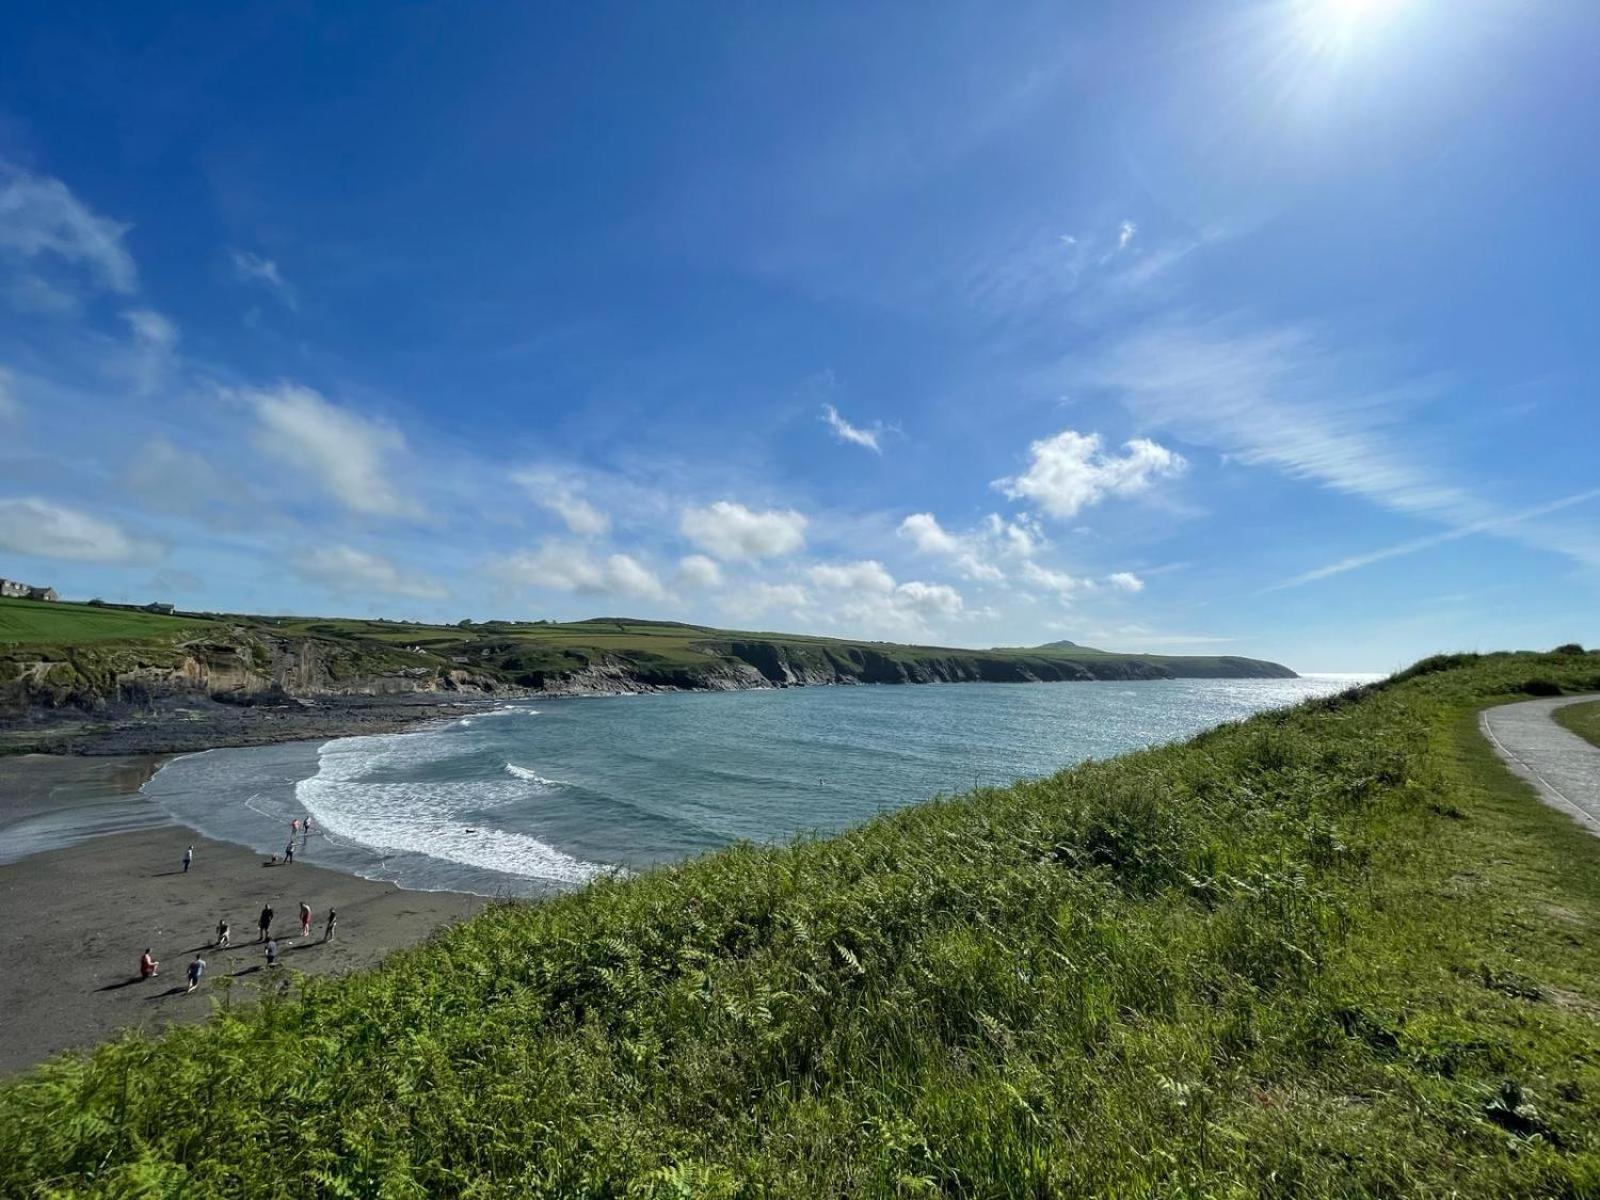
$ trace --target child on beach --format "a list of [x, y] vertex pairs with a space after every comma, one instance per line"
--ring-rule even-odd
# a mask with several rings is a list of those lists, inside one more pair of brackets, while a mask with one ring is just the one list
[[188, 873], [194, 856], [194, 848], [192, 844], [187, 847], [182, 859], [182, 868], [184, 873]]
[[268, 941], [265, 949], [267, 965], [270, 967], [277, 965], [278, 951], [278, 944], [275, 938]]
[[336, 910], [330, 908], [325, 930], [323, 941], [330, 942], [334, 939], [337, 923], [337, 914]]
[[301, 901], [299, 907], [299, 913], [301, 924], [301, 928], [302, 938], [309, 935], [312, 918], [312, 911], [307, 903]]
[[187, 968], [188, 986], [185, 993], [192, 993], [196, 988], [202, 977], [207, 965], [204, 959], [197, 954]]
[[158, 973], [159, 963], [153, 959], [150, 948], [146, 948], [140, 958], [139, 969], [140, 979], [147, 979], [154, 976]]
[[219, 921], [217, 928], [217, 937], [216, 948], [220, 949], [229, 946], [231, 938], [231, 930], [228, 923], [225, 919]]

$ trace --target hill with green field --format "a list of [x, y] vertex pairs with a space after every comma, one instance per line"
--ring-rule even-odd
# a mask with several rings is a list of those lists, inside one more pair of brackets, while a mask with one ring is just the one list
[[739, 847], [539, 904], [503, 904], [368, 973], [335, 980], [286, 977], [285, 993], [259, 1005], [220, 1002], [210, 1022], [56, 1061], [0, 1089], [0, 1195], [247, 1195], [651, 1197], [1148, 1196], [1593, 1196], [1600, 1173], [1600, 842], [1536, 798], [1495, 759], [1476, 727], [1480, 708], [1531, 694], [1600, 690], [1600, 657], [1506, 654], [1432, 659], [1378, 686], [1221, 727], [1191, 740], [887, 814], [843, 836], [780, 848]]
[[678, 623], [605, 618], [566, 623], [496, 621], [445, 626], [378, 620], [257, 616], [208, 613], [166, 615], [107, 606], [0, 600], [0, 709], [61, 708], [92, 710], [111, 704], [137, 705], [165, 695], [188, 693], [239, 700], [273, 693], [294, 697], [520, 690], [557, 693], [840, 684], [986, 681], [1015, 682], [1194, 677], [1289, 677], [1294, 673], [1278, 664], [1247, 658], [1117, 654], [1067, 645], [981, 650], [917, 646], [790, 634], [739, 632]]

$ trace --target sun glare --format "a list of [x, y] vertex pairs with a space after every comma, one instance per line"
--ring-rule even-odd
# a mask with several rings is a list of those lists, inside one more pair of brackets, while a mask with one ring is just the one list
[[1300, 36], [1315, 50], [1343, 55], [1359, 43], [1369, 39], [1390, 22], [1406, 7], [1406, 0], [1300, 0], [1296, 5]]

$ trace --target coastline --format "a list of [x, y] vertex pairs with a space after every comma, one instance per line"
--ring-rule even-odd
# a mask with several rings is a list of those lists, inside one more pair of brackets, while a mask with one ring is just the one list
[[[165, 759], [158, 756], [0, 758], [0, 821], [8, 832], [51, 822], [105, 821], [120, 811], [121, 827], [101, 834], [76, 829], [77, 842], [0, 863], [0, 1008], [0, 1077], [13, 1075], [65, 1050], [91, 1047], [124, 1030], [155, 1031], [172, 1024], [204, 1020], [229, 979], [235, 998], [250, 999], [263, 983], [287, 980], [291, 970], [320, 976], [364, 968], [493, 902], [484, 897], [452, 892], [419, 892], [308, 864], [270, 866], [251, 848], [204, 838], [137, 795], [138, 788]], [[209, 969], [200, 989], [188, 996], [179, 985], [194, 950], [214, 943], [216, 922], [225, 916], [232, 925], [235, 945], [222, 951], [202, 950]], [[257, 915], [267, 901], [276, 909], [283, 965], [269, 973], [255, 935]], [[137, 956], [148, 945], [162, 965], [155, 980], [137, 980]], [[301, 945], [295, 911], [303, 898], [315, 913], [312, 940]], [[329, 907], [340, 910], [338, 937], [328, 946], [318, 942]], [[180, 866], [183, 850], [195, 845], [195, 863], [186, 875]]]

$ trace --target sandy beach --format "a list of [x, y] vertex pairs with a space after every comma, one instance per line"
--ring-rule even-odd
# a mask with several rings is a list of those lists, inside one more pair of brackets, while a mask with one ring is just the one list
[[[0, 872], [0, 1075], [12, 1075], [60, 1051], [94, 1045], [122, 1029], [156, 1030], [170, 1023], [205, 1019], [222, 978], [234, 978], [234, 997], [294, 970], [317, 975], [372, 966], [389, 951], [412, 944], [488, 903], [482, 896], [410, 891], [303, 864], [269, 866], [265, 857], [243, 847], [211, 841], [163, 817], [135, 793], [161, 762], [148, 756], [81, 758], [0, 758], [0, 852], [19, 829], [36, 838], [40, 825], [55, 821], [80, 836], [99, 822], [120, 830], [2, 864]], [[267, 902], [273, 907], [283, 967], [269, 974], [257, 935], [257, 915]], [[197, 992], [184, 995], [184, 970], [198, 949], [209, 966]], [[138, 980], [138, 956], [147, 945], [161, 965], [157, 978]], [[303, 899], [315, 915], [312, 939], [301, 940], [296, 908]], [[339, 910], [338, 938], [328, 945], [320, 941], [328, 908]], [[211, 950], [219, 918], [232, 924], [233, 947]], [[183, 849], [193, 842], [196, 856], [189, 872], [182, 871]]]

